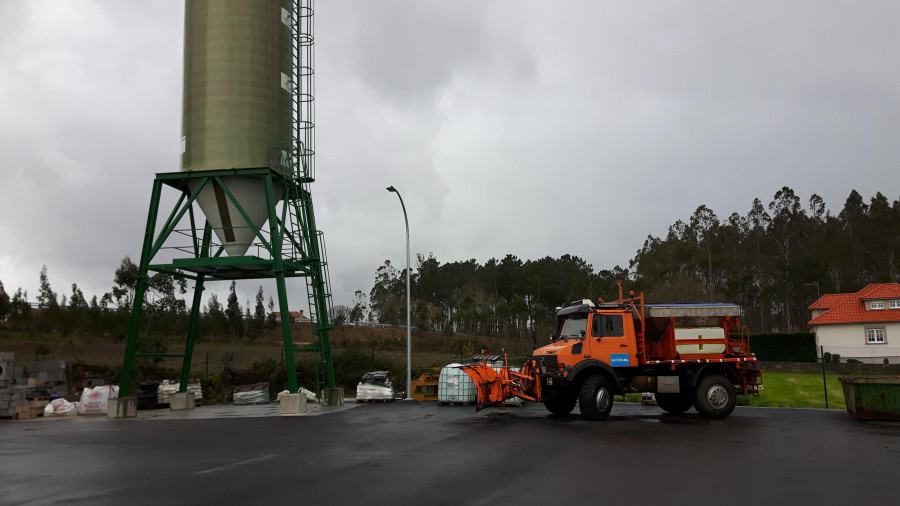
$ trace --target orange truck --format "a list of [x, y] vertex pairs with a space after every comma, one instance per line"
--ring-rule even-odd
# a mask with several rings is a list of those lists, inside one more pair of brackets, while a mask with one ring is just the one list
[[740, 307], [732, 304], [644, 304], [643, 294], [637, 297], [631, 292], [628, 297], [612, 302], [581, 300], [557, 311], [557, 333], [551, 337], [551, 344], [535, 349], [519, 370], [508, 366], [495, 369], [484, 363], [466, 366], [462, 369], [472, 378], [477, 390], [477, 410], [492, 406], [501, 407], [505, 400], [513, 397], [543, 403], [550, 412], [559, 415], [570, 414], [578, 402], [583, 417], [589, 420], [605, 420], [613, 407], [613, 396], [636, 392], [653, 392], [658, 406], [669, 413], [680, 414], [694, 407], [704, 418], [719, 419], [729, 416], [735, 407], [737, 395], [758, 395], [763, 377], [749, 348], [749, 335], [746, 327], [739, 327]]

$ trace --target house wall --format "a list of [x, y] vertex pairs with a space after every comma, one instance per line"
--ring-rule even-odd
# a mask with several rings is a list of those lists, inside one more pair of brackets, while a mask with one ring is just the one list
[[[821, 345], [823, 352], [840, 355], [842, 361], [851, 358], [870, 363], [883, 363], [883, 358], [888, 358], [890, 363], [900, 363], [900, 322], [881, 322], [875, 323], [833, 324], [812, 327], [816, 336], [817, 347]], [[885, 344], [867, 344], [866, 331], [870, 327], [879, 327], [884, 328]]]

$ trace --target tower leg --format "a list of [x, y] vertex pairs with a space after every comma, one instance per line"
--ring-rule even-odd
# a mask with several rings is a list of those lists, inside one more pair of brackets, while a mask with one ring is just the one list
[[132, 375], [136, 348], [136, 342], [144, 298], [148, 285], [148, 267], [150, 259], [157, 219], [159, 201], [163, 184], [159, 180], [155, 180], [153, 187], [142, 249], [142, 253], [140, 261], [129, 329], [126, 344], [125, 356], [120, 381], [120, 397], [128, 397], [131, 392]]
[[285, 359], [286, 370], [289, 390], [292, 393], [298, 393], [299, 389], [297, 383], [294, 353], [294, 347], [291, 335], [291, 318], [287, 298], [284, 271], [280, 269], [275, 274], [278, 294]]
[[186, 393], [190, 375], [194, 345], [197, 335], [197, 331], [204, 287], [205, 276], [201, 274], [197, 279], [194, 293], [187, 337], [182, 365], [182, 370], [179, 388], [179, 392]]
[[316, 312], [318, 319], [316, 332], [318, 335], [322, 359], [325, 365], [325, 372], [326, 386], [329, 388], [335, 388], [336, 383], [333, 365], [329, 333], [330, 323], [327, 304], [325, 299], [326, 293], [324, 286], [321, 262], [316, 262], [315, 270], [316, 272], [312, 275], [315, 303], [317, 307]]
[[126, 344], [125, 357], [120, 382], [120, 397], [129, 397], [131, 392], [132, 375], [136, 348], [136, 342], [143, 301], [146, 290], [148, 284], [146, 278], [147, 274], [146, 270], [140, 272], [134, 296], [132, 312]]

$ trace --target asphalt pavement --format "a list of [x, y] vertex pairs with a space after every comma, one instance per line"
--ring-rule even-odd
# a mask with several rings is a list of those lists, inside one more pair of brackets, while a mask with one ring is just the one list
[[900, 423], [855, 421], [845, 411], [739, 407], [727, 420], [707, 421], [692, 411], [680, 416], [668, 415], [655, 406], [617, 403], [608, 422], [588, 422], [576, 412], [568, 417], [553, 417], [539, 404], [475, 412], [473, 406], [438, 406], [433, 403], [395, 403], [314, 407], [308, 415], [281, 416], [275, 404], [256, 406], [203, 406], [191, 411], [142, 411], [137, 419], [112, 420], [102, 416], [0, 422], [0, 504], [176, 505], [181, 504], [353, 504], [370, 505], [619, 504], [841, 504], [892, 505], [900, 502]]

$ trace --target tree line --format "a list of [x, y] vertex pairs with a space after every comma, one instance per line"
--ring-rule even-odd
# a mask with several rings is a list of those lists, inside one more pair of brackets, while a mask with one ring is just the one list
[[[707, 205], [700, 205], [692, 215], [671, 225], [665, 237], [648, 236], [627, 267], [596, 270], [579, 256], [567, 255], [524, 261], [511, 254], [481, 264], [474, 260], [441, 263], [432, 255], [420, 255], [411, 277], [411, 325], [420, 329], [523, 339], [552, 333], [555, 325], [554, 308], [585, 297], [611, 300], [618, 297], [617, 281], [624, 281], [625, 290], [644, 291], [648, 302], [735, 302], [744, 308], [744, 322], [755, 332], [801, 330], [810, 317], [807, 308], [820, 294], [858, 291], [869, 283], [897, 281], [900, 276], [900, 200], [890, 201], [879, 192], [868, 202], [854, 189], [836, 216], [826, 209], [824, 200], [814, 193], [805, 204], [790, 187], [782, 187], [767, 205], [756, 197], [746, 214], [733, 213], [722, 221]], [[337, 319], [358, 322], [370, 319], [393, 325], [406, 324], [406, 273], [387, 261], [376, 270], [374, 285], [368, 293], [358, 290], [352, 305], [336, 307]]]
[[[79, 287], [73, 283], [70, 295], [60, 295], [51, 288], [46, 264], [39, 273], [39, 291], [34, 304], [29, 301], [28, 292], [20, 287], [10, 296], [0, 279], [0, 324], [12, 330], [43, 333], [60, 333], [64, 336], [77, 334], [105, 336], [124, 341], [130, 320], [138, 278], [138, 267], [127, 255], [115, 271], [111, 289], [99, 297], [95, 295], [88, 301]], [[224, 304], [215, 293], [210, 293], [201, 311], [198, 334], [211, 340], [239, 339], [254, 340], [264, 333], [274, 331], [276, 326], [275, 303], [270, 295], [267, 303], [261, 285], [257, 292], [253, 306], [248, 299], [242, 306], [238, 298], [233, 280]], [[187, 280], [164, 273], [156, 273], [149, 277], [147, 291], [144, 298], [139, 341], [145, 347], [161, 347], [159, 338], [183, 335], [189, 325], [189, 309], [183, 297], [187, 290]]]
[[[432, 254], [419, 256], [411, 276], [411, 317], [414, 328], [432, 331], [518, 339], [524, 344], [536, 337], [542, 340], [555, 329], [555, 308], [583, 298], [612, 300], [618, 297], [617, 281], [624, 281], [624, 289], [645, 292], [648, 302], [735, 302], [744, 308], [744, 322], [755, 332], [802, 330], [809, 317], [807, 308], [820, 294], [858, 291], [869, 283], [899, 281], [900, 269], [900, 200], [890, 201], [879, 192], [867, 202], [856, 190], [851, 191], [839, 213], [831, 214], [820, 196], [813, 194], [805, 203], [789, 187], [782, 187], [767, 205], [757, 197], [745, 215], [735, 212], [722, 221], [707, 205], [700, 205], [689, 218], [672, 223], [664, 237], [648, 236], [627, 266], [598, 270], [581, 258], [571, 254], [525, 261], [511, 254], [479, 264], [475, 259], [442, 263]], [[114, 273], [112, 290], [89, 301], [75, 283], [69, 295], [60, 297], [50, 286], [46, 265], [40, 272], [36, 311], [32, 309], [27, 292], [19, 288], [10, 296], [0, 280], [0, 324], [17, 330], [105, 335], [125, 339], [139, 268], [126, 256]], [[201, 312], [199, 335], [213, 339], [253, 339], [275, 328], [275, 303], [270, 295], [267, 300], [260, 285], [253, 304], [248, 300], [241, 306], [233, 282], [225, 302], [211, 292]], [[332, 321], [337, 325], [374, 321], [390, 325], [406, 324], [406, 273], [387, 260], [375, 272], [374, 286], [368, 291], [356, 290], [352, 304], [335, 306]], [[186, 281], [164, 273], [151, 275], [139, 335], [150, 338], [182, 335], [188, 325], [188, 308], [185, 303]]]
[[[559, 258], [546, 257], [538, 260], [522, 260], [512, 254], [480, 264], [473, 259], [441, 264], [434, 255], [426, 256], [419, 254], [416, 271], [411, 276], [411, 324], [418, 329], [449, 333], [458, 333], [494, 337], [513, 338], [529, 342], [533, 335], [544, 337], [553, 331], [555, 324], [554, 308], [561, 303], [590, 294], [612, 299], [617, 295], [616, 280], [629, 277], [627, 271], [618, 267], [595, 272], [591, 265], [577, 256], [564, 255]], [[336, 321], [348, 320], [354, 322], [370, 319], [393, 326], [406, 323], [406, 270], [398, 270], [388, 260], [377, 270], [374, 285], [368, 295], [358, 289], [353, 306], [336, 308]]]
[[680, 300], [688, 302], [704, 299], [733, 301], [743, 306], [746, 322], [759, 331], [791, 331], [803, 329], [810, 316], [807, 307], [822, 294], [856, 292], [870, 283], [895, 282], [900, 278], [900, 200], [889, 201], [880, 191], [867, 202], [856, 190], [851, 191], [839, 213], [835, 215], [826, 210], [824, 199], [814, 193], [804, 204], [790, 187], [782, 187], [766, 207], [757, 197], [745, 216], [734, 212], [722, 222], [711, 209], [701, 205], [687, 221], [679, 220], [669, 228], [665, 238], [649, 236], [630, 264], [633, 270], [635, 284], [652, 293], [653, 297]]

